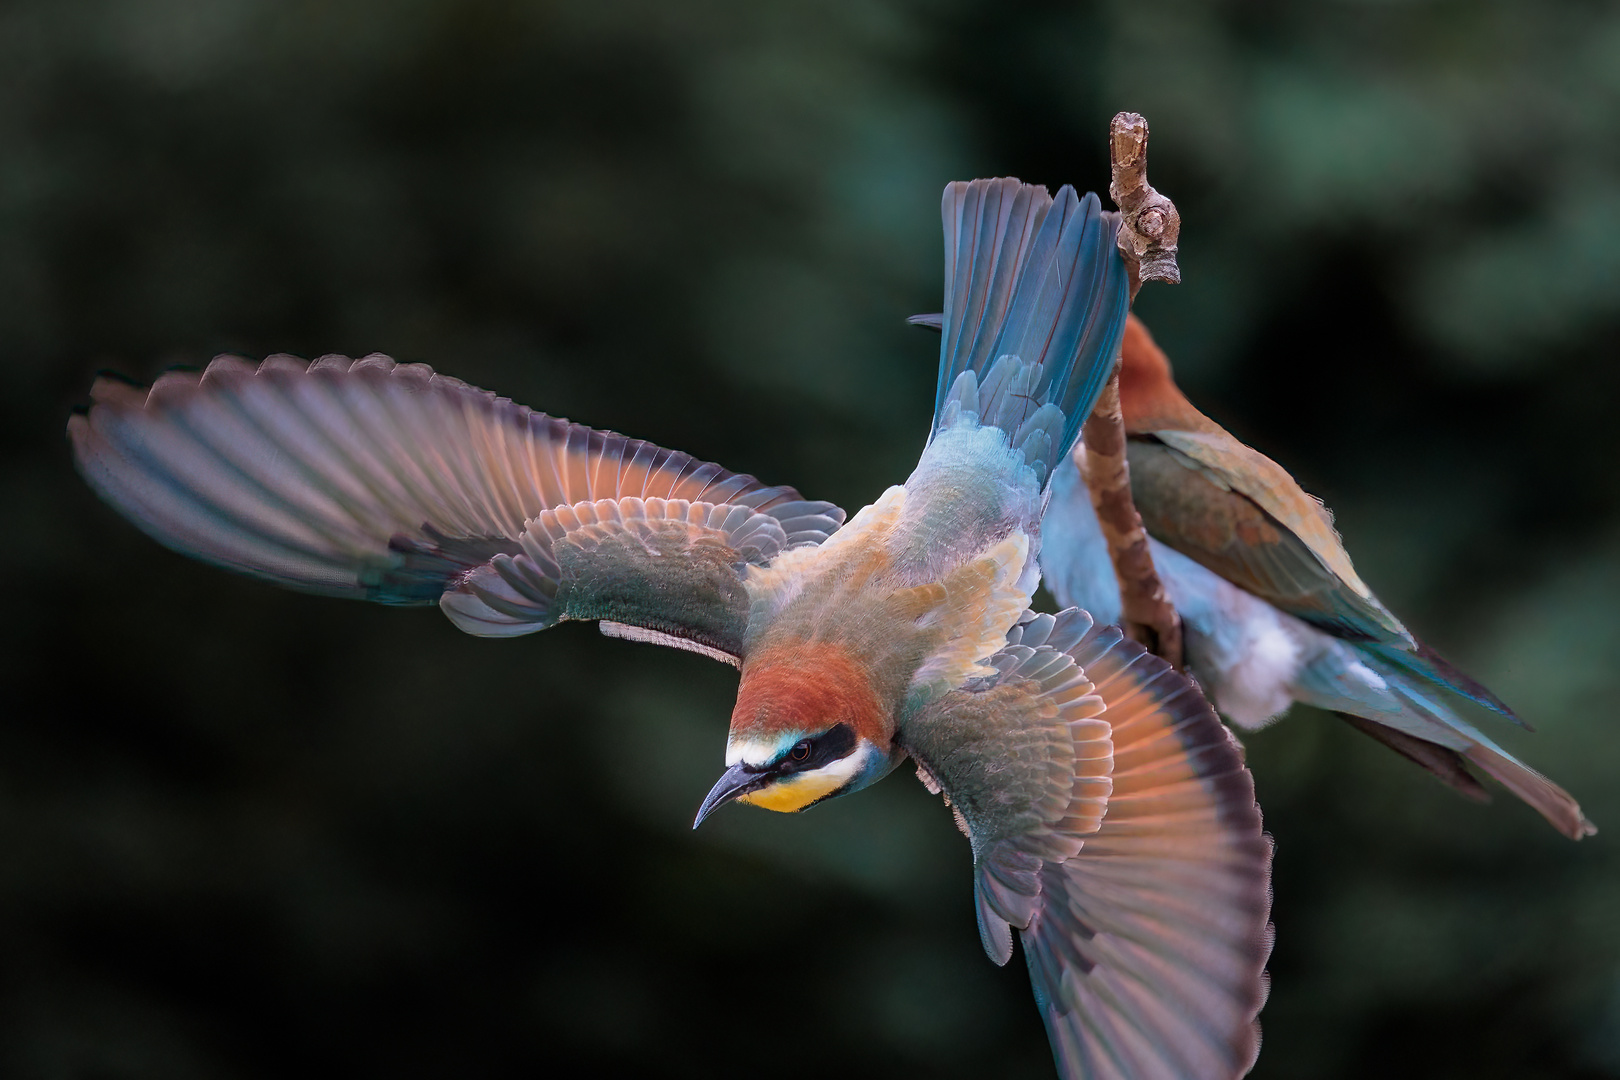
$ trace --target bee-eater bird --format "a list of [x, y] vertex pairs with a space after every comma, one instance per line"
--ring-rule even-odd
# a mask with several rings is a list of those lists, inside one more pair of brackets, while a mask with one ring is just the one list
[[1017, 929], [1062, 1076], [1205, 1079], [1242, 1076], [1256, 1055], [1269, 929], [1269, 847], [1239, 749], [1196, 689], [1157, 658], [1080, 611], [1036, 615], [1029, 610], [1051, 471], [1066, 457], [1116, 357], [1128, 305], [1127, 274], [1098, 198], [1002, 180], [950, 184], [944, 195], [946, 309], [934, 424], [915, 472], [855, 515], [679, 453], [543, 415], [418, 366], [381, 358], [216, 360], [201, 374], [166, 373], [147, 393], [103, 379], [69, 429], [80, 471], [107, 501], [165, 546], [297, 590], [403, 605], [436, 603], [465, 632], [496, 637], [530, 633], [569, 619], [598, 620], [605, 634], [690, 649], [741, 668], [722, 776], [700, 805], [698, 822], [729, 800], [790, 812], [869, 786], [910, 756], [928, 787], [944, 796], [972, 845], [978, 923], [986, 952], [1005, 964]]
[[[1187, 663], [1221, 712], [1238, 726], [1257, 730], [1298, 701], [1330, 710], [1476, 799], [1487, 794], [1467, 766], [1475, 765], [1544, 815], [1560, 831], [1575, 839], [1596, 832], [1571, 795], [1512, 756], [1457, 714], [1449, 700], [1464, 698], [1518, 721], [1511, 709], [1412, 635], [1359, 578], [1323, 504], [1306, 493], [1282, 467], [1236, 439], [1192, 405], [1174, 382], [1168, 359], [1133, 315], [1125, 328], [1119, 385], [1133, 498], [1150, 538], [1151, 554], [1170, 599], [1183, 619]], [[1118, 582], [1085, 484], [1072, 457], [1054, 475], [1041, 558], [1048, 586], [1061, 603], [1080, 605], [1105, 624], [1121, 619]]]

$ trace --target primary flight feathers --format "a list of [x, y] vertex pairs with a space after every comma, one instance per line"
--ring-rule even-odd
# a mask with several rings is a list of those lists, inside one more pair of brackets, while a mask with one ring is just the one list
[[[1263, 971], [1273, 943], [1269, 918], [1271, 841], [1263, 834], [1251, 777], [1231, 736], [1195, 687], [1114, 627], [1097, 625], [1085, 612], [1071, 609], [1056, 616], [1025, 613], [993, 661], [997, 673], [958, 690], [931, 708], [925, 737], [910, 740], [923, 780], [946, 796], [974, 845], [980, 927], [987, 951], [1000, 964], [1011, 957], [1009, 926], [1018, 928], [1045, 1023], [1066, 1077], [1107, 1080], [1147, 1077], [1236, 1077], [1248, 1072], [1260, 1047], [1257, 1016], [1268, 991]], [[1051, 768], [1073, 758], [1072, 770]]]
[[201, 375], [176, 372], [162, 376], [148, 394], [111, 378], [97, 381], [91, 409], [68, 425], [81, 471], [100, 493], [155, 538], [182, 553], [300, 590], [405, 605], [438, 603], [461, 629], [487, 637], [532, 632], [567, 618], [639, 624], [735, 654], [748, 608], [736, 565], [763, 562], [789, 546], [820, 542], [844, 521], [842, 509], [654, 445], [547, 416], [412, 363], [328, 356], [312, 363], [274, 356], [256, 366], [234, 357], [219, 357]]
[[293, 588], [396, 604], [438, 604], [461, 629], [491, 637], [525, 633], [568, 619], [597, 619], [608, 634], [688, 648], [741, 667], [723, 774], [702, 804], [699, 820], [730, 800], [795, 811], [872, 784], [910, 755], [954, 809], [974, 848], [978, 918], [987, 952], [1005, 963], [1017, 929], [1062, 1076], [1213, 1080], [1240, 1076], [1253, 1060], [1269, 950], [1269, 850], [1242, 757], [1207, 704], [1182, 676], [1081, 612], [1029, 613], [1052, 469], [1064, 459], [1113, 364], [1129, 300], [1126, 273], [1098, 199], [1002, 179], [950, 185], [945, 192], [946, 312], [934, 426], [916, 470], [848, 521], [839, 508], [652, 445], [548, 417], [430, 371], [383, 358], [214, 362], [203, 374], [166, 374], [148, 394], [105, 379], [69, 428], [80, 471], [109, 502], [161, 543], [209, 562]]

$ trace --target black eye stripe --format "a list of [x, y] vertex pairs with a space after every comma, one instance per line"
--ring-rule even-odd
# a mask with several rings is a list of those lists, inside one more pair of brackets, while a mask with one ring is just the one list
[[[775, 769], [788, 773], [812, 770], [844, 757], [855, 748], [857, 740], [852, 728], [845, 724], [838, 724], [813, 739], [804, 740], [790, 748], [775, 765]], [[806, 740], [810, 744], [808, 754], [801, 759], [795, 755]]]

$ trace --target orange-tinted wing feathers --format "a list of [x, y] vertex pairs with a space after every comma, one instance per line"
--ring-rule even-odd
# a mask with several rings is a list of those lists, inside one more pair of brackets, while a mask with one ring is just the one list
[[1276, 607], [1344, 638], [1411, 645], [1410, 635], [1357, 576], [1325, 510], [1273, 462], [1226, 435], [1161, 431], [1148, 437], [1134, 436], [1127, 442], [1133, 495], [1149, 534]]
[[[1007, 927], [1017, 927], [1060, 1072], [1068, 1080], [1221, 1080], [1246, 1074], [1259, 1048], [1257, 1016], [1267, 994], [1263, 969], [1273, 941], [1269, 924], [1271, 841], [1263, 834], [1252, 782], [1237, 745], [1194, 686], [1112, 627], [1094, 627], [1086, 613], [1072, 609], [1058, 616], [1026, 614], [994, 662], [999, 675], [968, 686], [931, 706], [901, 731], [926, 780], [945, 794], [973, 844], [985, 948], [1001, 963], [1010, 955]], [[1065, 778], [1052, 775], [1052, 757], [1027, 752], [1065, 733], [1109, 753], [1058, 756], [1084, 765]], [[1006, 739], [995, 738], [995, 715], [1003, 716]], [[1099, 821], [1095, 804], [1105, 779], [1107, 792]]]
[[1120, 396], [1129, 448], [1133, 496], [1149, 534], [1282, 610], [1342, 636], [1412, 646], [1411, 636], [1359, 578], [1323, 504], [1305, 492], [1281, 466], [1236, 439], [1192, 405], [1175, 384], [1168, 359], [1134, 314], [1127, 319], [1121, 353]]

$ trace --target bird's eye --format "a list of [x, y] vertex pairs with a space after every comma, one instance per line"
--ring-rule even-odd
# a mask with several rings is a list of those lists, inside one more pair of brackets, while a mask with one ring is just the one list
[[790, 760], [796, 763], [803, 763], [810, 758], [813, 746], [812, 741], [807, 738], [797, 743], [790, 751], [788, 756]]

